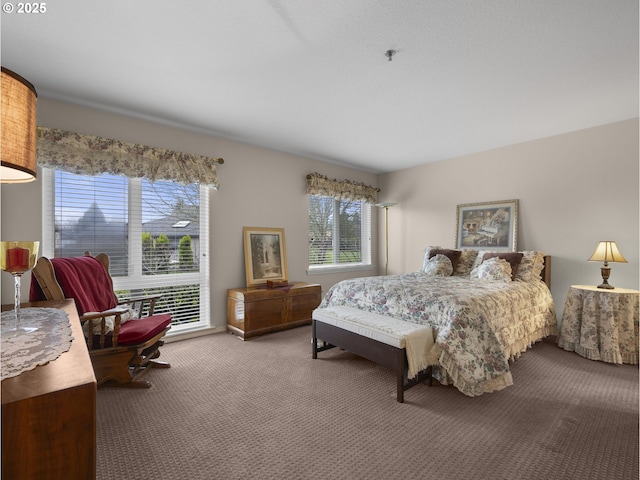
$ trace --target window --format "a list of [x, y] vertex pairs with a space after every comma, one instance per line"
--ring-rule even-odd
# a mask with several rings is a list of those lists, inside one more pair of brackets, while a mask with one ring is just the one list
[[116, 293], [120, 298], [155, 293], [164, 295], [156, 307], [156, 312], [170, 312], [173, 317], [171, 333], [209, 326], [208, 200], [208, 188], [196, 184], [184, 185], [167, 181], [152, 182], [142, 179], [106, 174], [94, 176], [77, 175], [59, 170], [43, 169], [44, 195], [44, 242], [43, 255], [55, 257], [80, 256], [87, 250], [94, 254], [105, 253], [110, 256], [110, 269]]
[[309, 272], [319, 272], [323, 270], [350, 269], [371, 265], [370, 245], [371, 245], [370, 225], [371, 205], [362, 201], [339, 200], [327, 196], [309, 195]]

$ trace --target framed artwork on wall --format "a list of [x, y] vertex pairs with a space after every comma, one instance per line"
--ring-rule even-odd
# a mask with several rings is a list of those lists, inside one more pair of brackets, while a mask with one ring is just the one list
[[245, 263], [247, 286], [254, 286], [262, 284], [266, 284], [268, 280], [275, 281], [288, 281], [288, 276], [286, 258], [286, 249], [285, 244], [284, 229], [280, 228], [243, 227]]
[[502, 251], [517, 251], [518, 200], [511, 200], [457, 205], [456, 226], [456, 248], [478, 249]]

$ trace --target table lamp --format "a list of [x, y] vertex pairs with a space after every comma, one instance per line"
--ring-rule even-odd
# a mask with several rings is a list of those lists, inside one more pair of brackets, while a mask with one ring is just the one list
[[601, 269], [601, 274], [604, 282], [596, 288], [609, 289], [614, 289], [615, 287], [609, 284], [608, 281], [610, 274], [610, 268], [607, 262], [627, 263], [627, 260], [623, 257], [618, 248], [615, 241], [600, 241], [591, 257], [587, 261], [600, 261], [604, 262], [604, 265]]

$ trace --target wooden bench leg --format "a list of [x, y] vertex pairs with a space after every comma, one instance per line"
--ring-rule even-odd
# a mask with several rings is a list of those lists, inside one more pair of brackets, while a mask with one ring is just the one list
[[316, 323], [314, 319], [312, 322], [312, 357], [313, 359], [317, 359], [317, 342], [316, 327]]
[[316, 321], [312, 319], [312, 358], [317, 359], [318, 352], [320, 352], [331, 349], [336, 347], [335, 345], [331, 344], [321, 338], [322, 346], [318, 347], [318, 341], [316, 329]]
[[395, 362], [397, 367], [397, 403], [404, 403], [405, 378], [406, 366], [406, 353], [405, 349], [397, 349], [396, 354], [396, 358]]
[[[425, 369], [421, 371], [412, 379], [407, 379], [405, 383], [406, 374], [406, 370], [403, 371], [402, 375], [398, 374], [398, 394], [397, 398], [399, 403], [404, 403], [404, 397], [403, 392], [416, 385], [417, 385], [425, 380], [431, 388], [432, 384], [432, 371], [433, 367], [430, 366]], [[400, 382], [402, 382], [402, 392], [400, 392]]]
[[402, 372], [398, 372], [397, 377], [397, 402], [400, 403], [404, 403], [404, 388], [405, 390], [404, 381], [404, 371]]

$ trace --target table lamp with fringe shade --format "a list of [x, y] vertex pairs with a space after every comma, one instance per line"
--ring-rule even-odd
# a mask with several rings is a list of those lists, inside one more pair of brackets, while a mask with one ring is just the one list
[[588, 261], [599, 261], [604, 262], [604, 266], [601, 269], [601, 274], [604, 282], [598, 286], [598, 288], [607, 289], [614, 289], [615, 287], [609, 284], [608, 281], [611, 269], [608, 265], [608, 262], [627, 263], [627, 260], [623, 257], [618, 248], [615, 241], [600, 241], [597, 246], [594, 252]]

